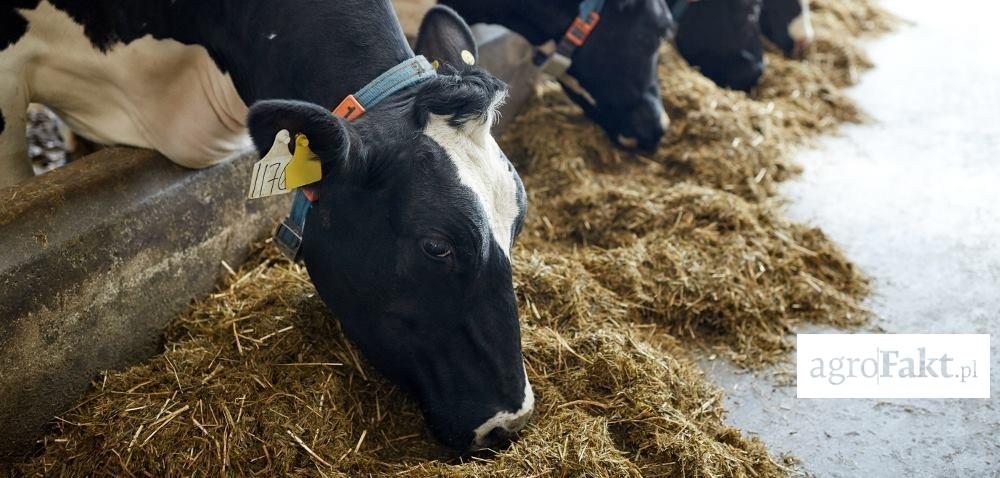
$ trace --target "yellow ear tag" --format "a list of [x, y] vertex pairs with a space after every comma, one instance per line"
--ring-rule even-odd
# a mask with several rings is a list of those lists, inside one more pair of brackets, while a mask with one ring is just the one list
[[431, 64], [431, 65], [434, 70], [438, 70], [440, 67], [440, 63], [438, 60], [434, 60]]
[[476, 61], [474, 55], [470, 51], [466, 50], [462, 50], [461, 55], [463, 62], [470, 66], [475, 65]]
[[309, 148], [309, 140], [304, 134], [297, 134], [295, 139], [296, 143], [296, 148], [292, 157], [285, 170], [286, 188], [293, 189], [320, 181], [322, 177], [322, 172], [321, 163], [318, 158]]

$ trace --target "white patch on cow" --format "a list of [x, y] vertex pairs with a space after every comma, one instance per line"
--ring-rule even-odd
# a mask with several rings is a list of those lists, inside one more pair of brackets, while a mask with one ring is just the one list
[[203, 47], [183, 44], [173, 40], [157, 40], [147, 35], [128, 44], [116, 44], [106, 54], [93, 47], [82, 26], [45, 0], [32, 10], [20, 9], [20, 13], [29, 21], [29, 31], [17, 44], [18, 70], [27, 80], [31, 101], [47, 104], [79, 134], [100, 143], [130, 145], [158, 150], [174, 162], [187, 167], [202, 168], [222, 161], [252, 146], [245, 128], [247, 107], [239, 96], [229, 75], [222, 73]]
[[496, 428], [500, 427], [505, 429], [510, 432], [516, 432], [523, 428], [527, 423], [532, 414], [534, 407], [534, 397], [533, 392], [525, 370], [525, 379], [524, 398], [521, 407], [517, 410], [513, 412], [509, 412], [503, 411], [499, 412], [475, 429], [474, 447], [480, 447], [484, 446], [484, 441], [489, 433]]
[[472, 119], [458, 129], [450, 125], [448, 116], [431, 115], [423, 133], [441, 146], [455, 166], [461, 183], [473, 191], [486, 215], [488, 229], [509, 260], [514, 224], [519, 214], [517, 198], [517, 184], [510, 166], [490, 132], [490, 128], [497, 118], [497, 110], [506, 92], [496, 98], [483, 119]]
[[805, 46], [813, 42], [815, 34], [812, 26], [808, 0], [800, 0], [801, 12], [789, 25], [788, 30], [789, 36], [799, 45]]

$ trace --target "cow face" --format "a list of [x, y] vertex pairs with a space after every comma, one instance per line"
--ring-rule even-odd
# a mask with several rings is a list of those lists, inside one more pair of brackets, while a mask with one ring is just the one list
[[654, 150], [669, 126], [669, 119], [663, 107], [659, 89], [658, 66], [659, 50], [672, 22], [664, 0], [609, 1], [601, 13], [601, 20], [584, 45], [576, 50], [568, 75], [559, 79], [569, 97], [582, 107], [588, 117], [602, 126], [613, 140], [622, 146], [647, 150]]
[[388, 99], [349, 124], [320, 106], [292, 101], [263, 101], [252, 106], [247, 123], [258, 149], [265, 152], [279, 129], [306, 134], [323, 164], [323, 181], [309, 187], [316, 197], [307, 218], [302, 246], [304, 262], [320, 296], [341, 321], [344, 330], [375, 367], [419, 402], [432, 433], [443, 443], [460, 450], [501, 445], [527, 422], [535, 401], [523, 366], [517, 309], [512, 283], [511, 250], [526, 212], [526, 196], [518, 175], [489, 132], [506, 86], [483, 70], [462, 65], [461, 50], [476, 51], [469, 28], [452, 12], [435, 9], [425, 20], [416, 52], [443, 62], [437, 77]]
[[777, 46], [788, 56], [799, 57], [814, 39], [814, 34], [807, 0], [763, 0], [760, 21], [761, 28], [763, 35]]
[[[760, 0], [700, 0], [690, 2], [683, 16], [679, 19], [676, 40], [678, 51], [687, 61], [720, 86], [737, 90], [748, 91], [757, 84], [764, 70], [763, 47], [759, 27]], [[673, 0], [680, 3], [689, 0]]]

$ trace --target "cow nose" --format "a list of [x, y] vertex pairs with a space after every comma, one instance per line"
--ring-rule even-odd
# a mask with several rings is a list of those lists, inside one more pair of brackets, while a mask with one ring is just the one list
[[669, 129], [670, 123], [670, 119], [664, 108], [660, 104], [660, 116], [659, 120], [661, 131], [663, 134]]
[[[478, 429], [476, 433], [476, 437], [473, 444], [473, 449], [481, 449], [485, 448], [496, 449], [508, 446], [516, 435], [516, 433], [525, 427], [533, 413], [533, 406], [520, 410], [517, 414], [505, 416], [502, 420], [494, 420], [485, 424]], [[482, 433], [488, 428], [488, 432]]]
[[635, 149], [645, 153], [654, 152], [665, 135], [670, 125], [670, 119], [658, 97], [652, 104], [647, 103], [634, 110], [629, 120], [629, 128], [637, 134], [632, 135], [619, 133], [615, 139], [617, 144], [627, 149]]
[[504, 449], [510, 446], [516, 433], [516, 432], [508, 430], [506, 428], [498, 426], [489, 432], [478, 445], [478, 447], [491, 449], [497, 451]]
[[476, 439], [474, 444], [474, 448], [479, 449], [483, 449], [487, 448], [495, 450], [503, 449], [509, 446], [519, 431], [525, 427], [533, 413], [533, 408], [526, 411], [505, 421], [503, 424], [495, 426], [487, 433]]
[[512, 412], [501, 412], [481, 425], [474, 431], [475, 435], [472, 445], [473, 449], [504, 447], [508, 445], [518, 431], [524, 428], [533, 414], [534, 408], [534, 396], [530, 384], [526, 380], [524, 402], [519, 410]]
[[743, 61], [736, 64], [726, 79], [724, 86], [734, 90], [748, 92], [757, 85], [765, 69], [765, 64], [763, 60], [754, 58], [753, 54], [744, 50], [741, 54]]
[[802, 39], [795, 39], [794, 46], [792, 54], [793, 58], [802, 58], [805, 54], [806, 50], [812, 43], [811, 39], [804, 38]]
[[793, 39], [794, 45], [792, 55], [797, 58], [802, 56], [813, 41], [815, 36], [811, 22], [807, 14], [802, 14], [795, 18], [790, 24], [788, 28], [789, 36]]
[[628, 149], [634, 149], [638, 147], [638, 140], [634, 137], [628, 136], [622, 135], [624, 134], [619, 134], [617, 138], [618, 144]]

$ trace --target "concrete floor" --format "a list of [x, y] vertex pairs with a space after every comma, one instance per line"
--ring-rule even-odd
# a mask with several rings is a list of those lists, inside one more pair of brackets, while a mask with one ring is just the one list
[[991, 333], [992, 400], [932, 400], [796, 399], [794, 386], [782, 385], [780, 366], [752, 376], [718, 360], [702, 362], [714, 381], [726, 389], [730, 423], [758, 434], [775, 454], [791, 453], [801, 459], [804, 473], [835, 477], [962, 476], [977, 477], [1000, 476], [1000, 312], [1000, 52], [1000, 31], [997, 27], [1000, 7], [994, 0], [963, 1], [955, 4], [929, 0], [885, 0], [886, 7], [915, 23], [872, 43], [869, 50], [877, 66], [850, 93], [875, 120], [873, 124], [845, 127], [838, 136], [825, 139], [817, 149], [800, 153], [805, 175], [784, 187], [790, 217], [821, 226], [874, 281], [875, 294], [870, 304], [880, 317], [874, 327], [889, 333]]

